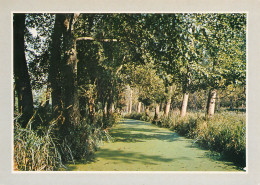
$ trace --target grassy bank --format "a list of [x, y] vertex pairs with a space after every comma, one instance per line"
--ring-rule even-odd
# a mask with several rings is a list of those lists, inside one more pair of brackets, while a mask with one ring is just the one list
[[116, 114], [111, 115], [109, 118], [105, 119], [100, 115], [96, 115], [93, 123], [86, 121], [82, 121], [80, 125], [75, 125], [68, 128], [66, 136], [63, 133], [61, 127], [55, 120], [38, 123], [37, 114], [31, 119], [26, 128], [21, 128], [17, 118], [14, 121], [14, 165], [17, 170], [28, 171], [50, 171], [57, 170], [62, 167], [66, 170], [65, 164], [68, 162], [73, 163], [78, 160], [90, 158], [95, 152], [101, 143], [105, 140], [111, 139], [108, 133], [101, 125], [106, 125], [109, 127], [120, 120], [119, 116]]
[[144, 114], [133, 113], [129, 115], [125, 115], [126, 118], [136, 119], [145, 121], [149, 121], [161, 127], [166, 127], [174, 130], [181, 135], [189, 138], [193, 138], [196, 143], [213, 151], [219, 152], [224, 158], [231, 160], [241, 167], [245, 167], [246, 163], [246, 118], [245, 113], [223, 111], [223, 112], [215, 114], [213, 118], [209, 119], [206, 119], [203, 113], [198, 112], [196, 113], [188, 113], [184, 118], [180, 118], [177, 114], [173, 114], [168, 117], [162, 117], [158, 120], [153, 122], [153, 118]]

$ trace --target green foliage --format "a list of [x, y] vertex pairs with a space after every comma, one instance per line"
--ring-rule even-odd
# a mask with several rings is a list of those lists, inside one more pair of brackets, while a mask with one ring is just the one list
[[162, 79], [156, 74], [156, 70], [154, 68], [155, 66], [151, 63], [149, 63], [149, 64], [137, 66], [137, 67], [130, 66], [130, 71], [133, 72], [129, 74], [131, 75], [130, 79], [134, 85], [139, 91], [139, 96], [138, 100], [144, 104], [145, 106], [149, 106], [154, 102], [159, 102], [163, 99], [165, 90], [165, 87]]
[[111, 114], [110, 115], [109, 113], [108, 118], [102, 120], [104, 120], [104, 126], [102, 127], [107, 128], [111, 128], [113, 125], [118, 123], [121, 119], [121, 115], [117, 113], [113, 113]]
[[72, 127], [68, 129], [69, 134], [64, 137], [60, 136], [62, 137], [61, 143], [59, 145], [61, 152], [62, 157], [64, 161], [72, 161], [74, 162], [76, 160], [87, 159], [93, 156], [95, 152], [105, 139], [106, 140], [110, 141], [112, 140], [108, 133], [103, 129], [99, 127], [98, 127], [94, 124], [84, 123], [79, 124], [79, 125]]
[[35, 90], [41, 89], [45, 85], [47, 84], [48, 71], [49, 63], [49, 57], [50, 53], [49, 48], [51, 41], [51, 35], [53, 30], [54, 24], [54, 14], [38, 14], [32, 13], [34, 14], [26, 14], [26, 18], [25, 25], [26, 23], [25, 40], [25, 50], [26, 58], [30, 75], [32, 87]]
[[246, 14], [205, 14], [200, 16], [204, 21], [201, 26], [201, 31], [203, 36], [198, 40], [202, 43], [200, 44], [205, 43], [206, 48], [201, 52], [204, 52], [204, 59], [202, 65], [201, 65], [204, 69], [204, 78], [206, 85], [217, 89], [222, 88], [230, 84], [245, 84], [246, 64]]
[[124, 115], [124, 118], [135, 119], [148, 122], [152, 121], [153, 118], [150, 116], [148, 116], [144, 113], [140, 113], [132, 112], [134, 113]]

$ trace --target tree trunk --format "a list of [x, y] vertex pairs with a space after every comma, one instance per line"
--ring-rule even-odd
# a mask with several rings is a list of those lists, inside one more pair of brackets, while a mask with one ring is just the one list
[[185, 92], [183, 96], [182, 109], [181, 107], [180, 117], [184, 117], [186, 114], [188, 102], [189, 93], [187, 93]]
[[88, 103], [88, 107], [89, 111], [88, 109], [89, 113], [89, 117], [92, 124], [94, 120], [95, 110], [95, 103], [93, 98], [92, 98], [90, 99], [89, 99]]
[[164, 111], [163, 106], [164, 108], [164, 103], [162, 101], [160, 104], [160, 110], [161, 112]]
[[171, 97], [170, 100], [169, 98], [165, 107], [164, 116], [168, 117], [170, 109], [171, 101]]
[[107, 103], [105, 102], [103, 109], [103, 118], [106, 118], [107, 116]]
[[113, 101], [110, 105], [109, 109], [109, 113], [110, 115], [114, 113], [114, 104]]
[[168, 117], [170, 109], [171, 101], [171, 96], [173, 89], [173, 88], [171, 85], [170, 88], [169, 92], [170, 96], [168, 98], [165, 108], [164, 112], [164, 116]]
[[145, 112], [146, 116], [149, 116], [149, 106], [146, 106], [146, 108]]
[[62, 110], [62, 92], [61, 88], [62, 84], [61, 77], [61, 70], [62, 66], [61, 59], [61, 55], [62, 33], [64, 28], [63, 25], [64, 19], [64, 15], [60, 14], [56, 14], [55, 21], [54, 30], [52, 34], [51, 53], [50, 61], [49, 74], [49, 79], [51, 86], [52, 90], [51, 94], [52, 100], [52, 104], [53, 116], [55, 117], [59, 116]]
[[18, 98], [18, 111], [22, 114], [19, 121], [20, 121], [22, 127], [25, 128], [30, 118], [32, 117], [33, 113], [33, 99], [30, 81], [30, 79], [27, 67], [25, 55], [24, 35], [25, 29], [25, 14], [19, 14], [15, 13], [13, 18], [14, 22], [13, 21], [14, 39], [13, 37], [14, 45], [14, 70], [15, 88]]
[[130, 89], [130, 93], [129, 106], [129, 112], [131, 115], [132, 109], [132, 89]]
[[74, 18], [73, 14], [65, 14], [64, 27], [65, 25], [64, 37], [63, 41], [64, 49], [64, 65], [65, 63], [64, 70], [64, 92], [65, 100], [64, 98], [65, 108], [65, 122], [70, 125], [78, 125], [80, 122], [79, 101], [78, 94], [77, 73], [77, 64], [78, 60], [77, 59], [76, 44], [76, 40], [74, 36], [73, 30], [73, 26]]
[[140, 113], [141, 111], [141, 102], [138, 102], [138, 108], [137, 112]]
[[160, 105], [161, 104], [156, 104], [155, 112], [154, 121], [158, 121], [159, 117]]
[[214, 89], [209, 92], [209, 93], [207, 105], [207, 109], [206, 116], [208, 117], [212, 117], [214, 115], [215, 109], [215, 105], [217, 90]]

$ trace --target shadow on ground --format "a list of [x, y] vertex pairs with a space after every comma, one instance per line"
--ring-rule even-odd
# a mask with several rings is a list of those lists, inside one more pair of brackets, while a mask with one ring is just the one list
[[[178, 140], [180, 137], [177, 133], [173, 132], [165, 131], [161, 131], [157, 128], [144, 128], [147, 126], [152, 124], [134, 120], [127, 120], [123, 122], [121, 122], [121, 127], [117, 129], [113, 129], [110, 134], [114, 139], [117, 142], [143, 142], [146, 140], [161, 140], [170, 142]], [[126, 127], [123, 126], [125, 125]]]
[[[93, 166], [97, 164], [101, 165], [101, 170], [105, 165], [108, 170], [110, 168], [108, 167], [120, 165], [127, 166], [145, 165], [147, 169], [153, 169], [149, 167], [150, 164], [154, 168], [158, 167], [154, 165], [162, 165], [166, 166], [172, 165], [177, 169], [179, 164], [180, 170], [185, 170], [182, 168], [187, 168], [193, 165], [198, 165], [193, 169], [200, 170], [200, 164], [207, 162], [213, 170], [216, 166], [220, 169], [224, 162], [223, 171], [227, 166], [232, 164], [225, 160], [218, 154], [213, 153], [206, 149], [207, 148], [199, 147], [196, 142], [188, 141], [183, 137], [180, 136], [176, 133], [165, 129], [159, 128], [150, 123], [128, 119], [123, 121], [117, 126], [110, 130], [110, 133], [114, 140], [118, 144], [106, 148], [102, 148], [91, 158], [81, 161], [77, 161], [76, 165], [81, 164]], [[163, 141], [158, 143], [165, 145], [161, 150], [156, 151], [156, 147], [153, 145], [154, 148], [149, 148], [149, 151], [146, 151], [145, 147], [149, 143], [157, 142], [158, 140]], [[167, 152], [174, 152], [174, 150], [167, 150], [167, 147], [176, 147], [177, 155], [166, 154]], [[197, 148], [200, 150], [204, 150], [204, 152], [195, 152], [189, 148]], [[76, 170], [75, 165], [71, 165], [67, 170]], [[178, 141], [175, 146], [169, 143], [174, 141]], [[136, 145], [139, 146], [138, 150], [132, 147]], [[202, 161], [199, 163], [193, 163], [197, 160]], [[130, 143], [135, 143], [138, 142], [143, 142], [133, 145]], [[87, 167], [86, 170], [90, 170]]]
[[[157, 162], [163, 163], [162, 162], [166, 163], [181, 159], [182, 160], [189, 160], [191, 159], [187, 157], [173, 158], [167, 158], [157, 155], [146, 155], [136, 152], [129, 152], [117, 150], [105, 149], [101, 149], [99, 154], [98, 157], [98, 158], [102, 158], [108, 160], [112, 160], [116, 162], [116, 161], [120, 163], [137, 163], [135, 162], [141, 163], [147, 165], [156, 165], [156, 161]], [[91, 162], [96, 162], [97, 159]]]

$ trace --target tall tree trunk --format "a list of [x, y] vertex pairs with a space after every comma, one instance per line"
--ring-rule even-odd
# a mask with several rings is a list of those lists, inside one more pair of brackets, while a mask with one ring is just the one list
[[138, 102], [138, 108], [137, 112], [140, 113], [141, 111], [141, 102]]
[[207, 103], [207, 107], [206, 116], [208, 117], [212, 117], [214, 115], [215, 109], [215, 105], [217, 90], [213, 89], [214, 90], [209, 91], [208, 101]]
[[160, 105], [161, 104], [156, 104], [155, 112], [154, 121], [158, 121], [159, 117]]
[[77, 73], [77, 64], [78, 60], [77, 59], [76, 44], [76, 40], [74, 36], [73, 29], [73, 24], [75, 20], [73, 14], [65, 14], [64, 24], [65, 28], [63, 40], [64, 50], [64, 65], [65, 63], [64, 70], [64, 93], [65, 99], [64, 97], [65, 111], [65, 122], [70, 125], [78, 125], [80, 122], [79, 100], [78, 94]]
[[56, 14], [55, 21], [54, 30], [52, 34], [51, 53], [50, 61], [49, 74], [49, 79], [51, 86], [52, 90], [51, 94], [52, 100], [52, 104], [53, 116], [55, 117], [59, 116], [62, 110], [62, 88], [61, 71], [62, 66], [61, 59], [61, 54], [62, 34], [64, 30], [63, 21], [64, 23], [64, 15], [60, 14]]
[[18, 99], [18, 109], [20, 113], [22, 113], [20, 121], [22, 127], [25, 128], [29, 120], [33, 114], [33, 99], [31, 86], [30, 81], [30, 79], [27, 67], [25, 55], [24, 35], [25, 29], [25, 14], [14, 14], [13, 20], [14, 20], [13, 24], [14, 36], [13, 40], [14, 42], [14, 54], [14, 70], [15, 88], [17, 93]]
[[180, 117], [184, 117], [186, 114], [188, 102], [189, 93], [185, 92], [183, 96], [182, 109], [181, 107]]

